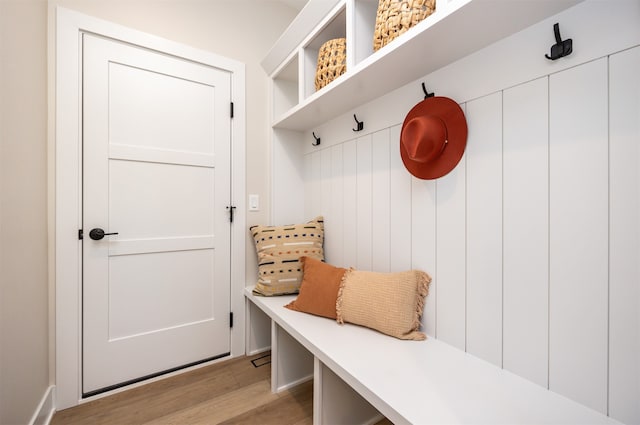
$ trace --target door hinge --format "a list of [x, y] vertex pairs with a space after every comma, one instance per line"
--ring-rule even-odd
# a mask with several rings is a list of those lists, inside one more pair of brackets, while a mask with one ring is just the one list
[[233, 223], [234, 214], [234, 210], [237, 208], [234, 206], [227, 206], [226, 208], [229, 212], [229, 218], [231, 223]]
[[230, 312], [230, 328], [233, 328], [233, 312]]
[[230, 104], [230, 117], [233, 118], [234, 118], [234, 104], [232, 101]]
[[79, 240], [83, 240], [83, 229], [79, 229], [78, 232], [78, 238]]

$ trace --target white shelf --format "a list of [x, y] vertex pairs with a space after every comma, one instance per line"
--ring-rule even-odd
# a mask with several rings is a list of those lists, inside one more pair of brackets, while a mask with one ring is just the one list
[[[364, 0], [345, 0], [347, 21], [346, 25], [347, 43], [352, 43], [351, 51], [356, 51], [356, 58], [350, 62], [355, 64], [348, 68], [346, 73], [321, 90], [309, 95], [305, 93], [300, 102], [281, 114], [275, 113], [273, 127], [302, 131], [310, 129], [432, 72], [580, 2], [580, 0], [437, 0], [436, 11], [419, 24], [378, 51], [367, 56], [368, 51], [363, 51], [367, 37], [372, 44], [371, 31], [362, 20], [373, 19], [370, 25], [374, 26], [375, 18], [372, 12], [372, 2]], [[308, 39], [313, 39], [325, 29], [321, 26], [309, 34]], [[305, 80], [312, 78], [310, 72], [300, 72], [301, 78]], [[300, 81], [301, 87], [306, 87], [309, 81]], [[541, 55], [549, 46], [541, 46]], [[286, 34], [280, 39], [286, 39]]]
[[332, 39], [346, 37], [346, 9], [343, 2], [339, 7], [329, 21], [324, 25], [320, 31], [313, 33], [311, 37], [302, 48], [304, 59], [302, 64], [303, 68], [302, 75], [301, 93], [303, 93], [302, 99], [306, 99], [316, 93], [315, 86], [315, 77], [319, 50], [324, 43]]
[[298, 104], [300, 98], [299, 94], [298, 59], [298, 55], [295, 55], [281, 70], [273, 79], [272, 96], [274, 114], [278, 115], [286, 112]]

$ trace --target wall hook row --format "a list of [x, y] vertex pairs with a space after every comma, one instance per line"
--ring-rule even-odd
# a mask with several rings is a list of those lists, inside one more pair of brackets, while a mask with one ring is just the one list
[[315, 135], [315, 132], [312, 132], [313, 136], [315, 140], [315, 142], [312, 142], [312, 146], [316, 146], [320, 145], [321, 141], [321, 139]]
[[572, 39], [562, 40], [561, 35], [560, 37], [559, 23], [555, 23], [553, 27], [555, 36], [556, 44], [552, 45], [551, 48], [550, 55], [545, 54], [545, 57], [550, 60], [556, 60], [563, 57], [567, 56], [572, 53]]
[[364, 122], [362, 121], [358, 121], [358, 120], [355, 113], [353, 116], [356, 123], [357, 127], [352, 129], [354, 132], [358, 132], [363, 130], [364, 128]]
[[424, 99], [435, 96], [436, 95], [432, 92], [433, 93], [429, 93], [426, 87], [424, 82], [422, 82], [422, 89], [424, 93]]

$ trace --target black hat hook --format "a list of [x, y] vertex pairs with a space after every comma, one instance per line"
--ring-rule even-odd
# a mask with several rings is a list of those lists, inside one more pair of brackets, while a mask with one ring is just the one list
[[429, 97], [434, 97], [435, 95], [432, 91], [430, 94], [427, 89], [424, 82], [422, 82], [421, 85], [422, 85], [422, 89], [424, 93], [424, 99], [431, 98]]
[[364, 128], [364, 122], [357, 119], [356, 114], [353, 115], [353, 116], [357, 126], [358, 127], [351, 129], [355, 132], [362, 131]]
[[572, 39], [562, 40], [560, 34], [559, 23], [554, 23], [554, 31], [556, 42], [551, 48], [550, 55], [545, 54], [545, 57], [550, 60], [556, 60], [562, 57], [567, 56], [572, 53]]
[[312, 142], [312, 146], [316, 146], [320, 145], [321, 141], [321, 139], [315, 135], [315, 132], [312, 132], [312, 134], [315, 140], [315, 142]]

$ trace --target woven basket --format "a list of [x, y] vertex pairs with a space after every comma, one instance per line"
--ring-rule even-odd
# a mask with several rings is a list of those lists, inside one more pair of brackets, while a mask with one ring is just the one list
[[379, 0], [373, 42], [373, 49], [376, 51], [387, 44], [430, 15], [435, 11], [436, 4], [436, 0]]
[[316, 91], [319, 90], [341, 75], [345, 73], [346, 69], [346, 38], [338, 38], [329, 40], [322, 45], [318, 53], [317, 66], [315, 80], [315, 85]]

